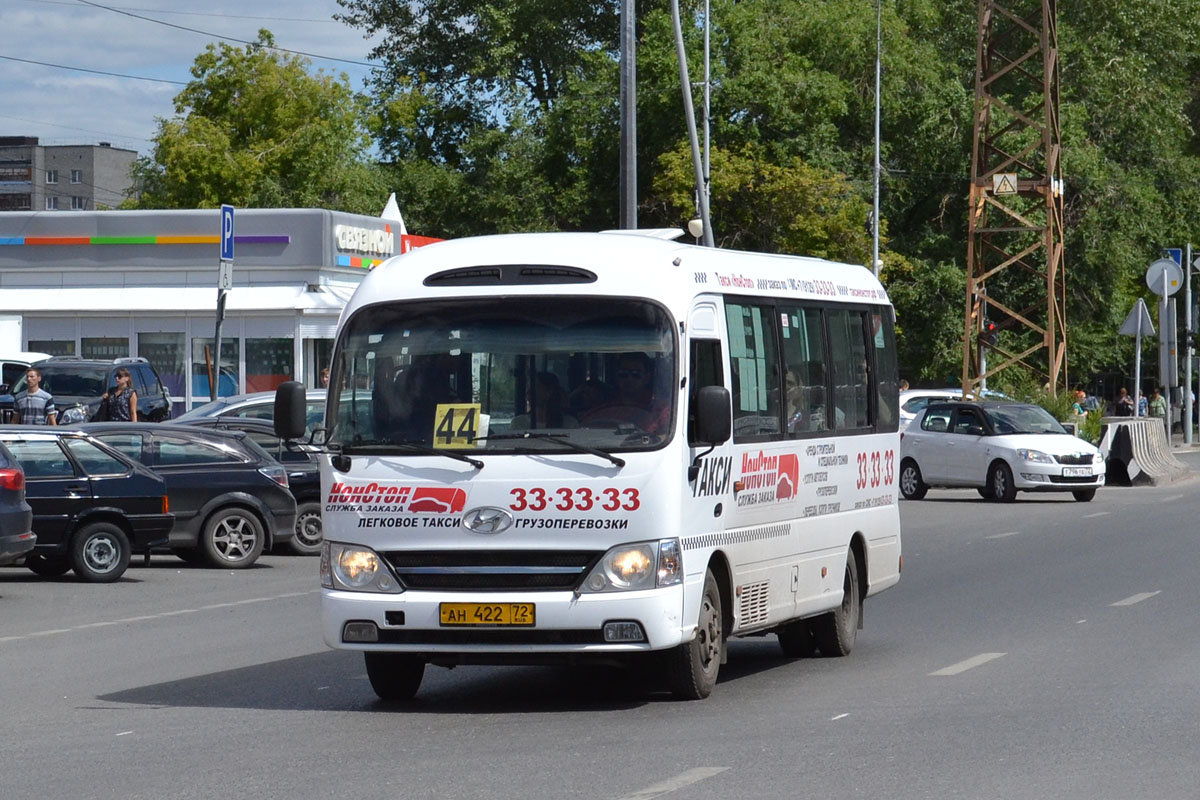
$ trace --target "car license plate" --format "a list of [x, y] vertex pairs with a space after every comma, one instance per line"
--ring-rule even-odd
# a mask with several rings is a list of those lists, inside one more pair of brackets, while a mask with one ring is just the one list
[[447, 626], [535, 626], [535, 604], [528, 603], [441, 603], [439, 608], [440, 612], [440, 625]]
[[1089, 477], [1093, 475], [1091, 467], [1063, 467], [1063, 477], [1078, 477], [1085, 476]]

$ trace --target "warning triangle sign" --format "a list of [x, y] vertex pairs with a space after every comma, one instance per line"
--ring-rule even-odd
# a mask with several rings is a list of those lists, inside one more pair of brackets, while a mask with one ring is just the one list
[[1002, 173], [993, 176], [993, 194], [1014, 194], [1018, 193], [1016, 175], [1012, 173]]

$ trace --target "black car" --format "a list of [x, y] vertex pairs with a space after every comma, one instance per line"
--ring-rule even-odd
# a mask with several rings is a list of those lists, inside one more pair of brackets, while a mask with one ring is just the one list
[[36, 536], [32, 531], [32, 511], [25, 498], [25, 476], [20, 464], [7, 448], [0, 443], [0, 565], [10, 564], [20, 559], [36, 545]]
[[[131, 373], [133, 390], [137, 393], [139, 421], [159, 422], [169, 419], [171, 411], [170, 396], [152, 365], [145, 358], [84, 359], [73, 357], [53, 357], [33, 364], [42, 374], [41, 386], [53, 396], [59, 425], [74, 425], [88, 421], [98, 409], [101, 396], [116, 385], [115, 371], [123, 366]], [[26, 383], [23, 376], [11, 388], [11, 395], [23, 391]], [[4, 398], [4, 402], [11, 408], [12, 398]], [[0, 404], [0, 414], [5, 409]]]
[[0, 440], [20, 463], [25, 475], [25, 497], [32, 509], [36, 546], [25, 559], [25, 565], [41, 576], [59, 576], [72, 569], [80, 579], [90, 582], [113, 582], [123, 575], [134, 551], [148, 552], [151, 547], [166, 542], [172, 523], [164, 479], [77, 429], [58, 428], [47, 426], [0, 426]]
[[88, 424], [82, 427], [97, 439], [145, 465], [164, 477], [176, 523], [169, 540], [170, 549], [187, 562], [204, 562], [223, 568], [243, 568], [252, 565], [267, 548], [288, 543], [295, 535], [296, 502], [288, 488], [288, 478], [284, 467], [243, 432], [210, 430], [173, 423], [157, 424], [117, 422]]
[[296, 440], [282, 440], [276, 434], [271, 420], [226, 416], [208, 417], [180, 418], [177, 423], [209, 429], [243, 431], [261, 447], [277, 459], [287, 470], [289, 487], [297, 502], [296, 535], [288, 544], [289, 549], [296, 554], [313, 555], [320, 553], [323, 541], [321, 514], [321, 497], [318, 458], [319, 448]]

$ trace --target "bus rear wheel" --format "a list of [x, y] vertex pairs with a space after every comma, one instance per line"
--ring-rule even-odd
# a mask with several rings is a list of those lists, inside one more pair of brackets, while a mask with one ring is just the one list
[[721, 594], [715, 577], [710, 569], [706, 574], [700, 606], [696, 633], [691, 641], [680, 644], [669, 655], [669, 677], [672, 694], [679, 700], [696, 700], [708, 697], [715, 685], [724, 653], [724, 638]]

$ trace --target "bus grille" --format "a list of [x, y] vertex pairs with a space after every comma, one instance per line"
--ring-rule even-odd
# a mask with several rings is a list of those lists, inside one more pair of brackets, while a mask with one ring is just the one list
[[573, 590], [604, 553], [597, 551], [527, 551], [517, 550], [487, 551], [454, 550], [450, 551], [395, 551], [382, 554], [406, 589], [481, 591], [508, 590], [543, 591]]

